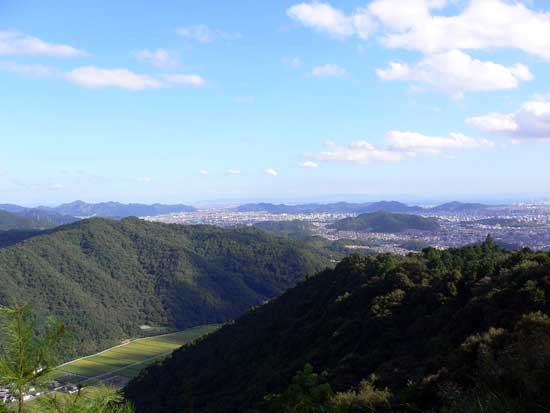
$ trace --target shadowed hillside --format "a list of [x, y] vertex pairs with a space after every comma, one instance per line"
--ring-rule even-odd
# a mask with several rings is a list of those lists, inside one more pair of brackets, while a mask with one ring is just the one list
[[[527, 251], [505, 253], [490, 238], [484, 244], [445, 251], [426, 249], [420, 254], [403, 257], [384, 255], [373, 257], [352, 256], [344, 260], [333, 270], [327, 270], [305, 281], [270, 303], [250, 312], [193, 347], [180, 350], [162, 364], [148, 369], [126, 389], [128, 396], [136, 402], [138, 413], [179, 412], [180, 406], [193, 406], [197, 413], [276, 412], [304, 411], [323, 412], [543, 412], [550, 402], [550, 300], [550, 254]], [[326, 387], [314, 387], [318, 381], [326, 383], [335, 392], [344, 392], [322, 405], [316, 405], [320, 389], [328, 395]], [[315, 376], [307, 369], [291, 381], [307, 362], [321, 375]], [[283, 396], [270, 398], [283, 403], [273, 405], [265, 396], [283, 392]], [[312, 410], [292, 409], [309, 405]], [[341, 410], [334, 403], [349, 407]]]

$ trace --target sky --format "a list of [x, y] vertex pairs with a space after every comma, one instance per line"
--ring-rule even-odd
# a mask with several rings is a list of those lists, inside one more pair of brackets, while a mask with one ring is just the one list
[[0, 0], [0, 201], [26, 205], [55, 204], [74, 200], [136, 202], [199, 202], [239, 200], [454, 199], [541, 198], [550, 196], [550, 0], [379, 0], [315, 2], [242, 0], [238, 1], [126, 1]]

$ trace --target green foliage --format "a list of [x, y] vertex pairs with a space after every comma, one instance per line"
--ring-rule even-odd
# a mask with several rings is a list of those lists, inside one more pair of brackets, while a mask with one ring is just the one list
[[294, 376], [291, 385], [281, 394], [272, 396], [267, 398], [269, 402], [266, 408], [268, 412], [279, 413], [319, 413], [328, 412], [330, 402], [333, 396], [333, 392], [330, 385], [323, 381], [321, 377], [315, 373], [312, 365], [306, 364], [303, 370], [299, 372]]
[[96, 386], [83, 389], [74, 394], [58, 393], [53, 393], [37, 398], [33, 407], [32, 413], [133, 413], [134, 410], [132, 404], [124, 400], [122, 396], [116, 389], [104, 386]]
[[0, 386], [6, 386], [18, 399], [18, 413], [24, 412], [24, 402], [22, 397], [29, 387], [50, 372], [56, 356], [55, 352], [65, 334], [66, 330], [64, 326], [53, 319], [49, 319], [43, 326], [35, 325], [27, 306], [17, 306], [13, 308], [0, 307], [0, 331], [2, 335], [0, 339]]
[[22, 216], [12, 213], [6, 211], [0, 210], [0, 231], [17, 230], [34, 230], [50, 228], [56, 226], [50, 222], [46, 220], [36, 219], [32, 217], [28, 217]]
[[268, 221], [256, 223], [254, 226], [263, 230], [274, 233], [284, 235], [290, 236], [297, 239], [303, 239], [308, 237], [313, 234], [313, 228], [312, 224], [305, 221], [295, 220], [290, 221]]
[[386, 212], [372, 212], [374, 213], [362, 214], [356, 217], [341, 219], [330, 226], [341, 231], [366, 231], [386, 233], [398, 233], [410, 230], [416, 230], [433, 231], [437, 230], [441, 227], [435, 218], [425, 218], [418, 215], [402, 214], [398, 214]]
[[[333, 270], [326, 270], [302, 282], [276, 299], [239, 318], [234, 324], [227, 325], [198, 344], [175, 352], [170, 359], [145, 371], [127, 387], [126, 393], [135, 402], [138, 413], [178, 412], [178, 406], [187, 405], [192, 394], [196, 413], [235, 413], [250, 410], [260, 411], [266, 394], [284, 394], [296, 372], [308, 362], [324, 373], [323, 378], [339, 396], [334, 399], [355, 407], [364, 402], [363, 409], [379, 412], [435, 411], [464, 412], [545, 412], [550, 402], [550, 254], [524, 250], [513, 253], [502, 251], [490, 237], [483, 244], [443, 251], [429, 248], [420, 253], [401, 257], [386, 254], [370, 257], [355, 254], [345, 259]], [[375, 372], [378, 379], [375, 387], [373, 381], [361, 382]]]
[[223, 229], [209, 226], [166, 225], [130, 218], [119, 221], [100, 219], [85, 220], [24, 239], [0, 250], [0, 305], [9, 305], [14, 296], [21, 302], [33, 302], [33, 307], [43, 313], [55, 315], [73, 331], [77, 341], [73, 350], [66, 353], [66, 357], [92, 353], [111, 346], [124, 339], [144, 335], [143, 325], [152, 326], [146, 333], [153, 335], [175, 330], [181, 330], [198, 325], [220, 323], [237, 317], [252, 306], [273, 298], [305, 277], [329, 265], [330, 261], [320, 249], [252, 228]]
[[376, 388], [375, 383], [377, 379], [376, 375], [372, 374], [368, 379], [361, 381], [357, 390], [351, 390], [344, 392], [337, 393], [331, 401], [331, 412], [336, 413], [346, 413], [351, 412], [358, 413], [377, 412], [379, 413], [390, 410], [390, 404], [391, 392], [386, 388], [381, 390]]

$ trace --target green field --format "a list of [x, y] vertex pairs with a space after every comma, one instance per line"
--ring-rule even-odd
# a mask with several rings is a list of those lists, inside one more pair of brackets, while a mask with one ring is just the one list
[[157, 360], [166, 356], [176, 349], [197, 339], [217, 329], [219, 325], [205, 325], [188, 329], [183, 331], [165, 335], [139, 339], [109, 349], [102, 352], [61, 365], [53, 371], [52, 378], [65, 382], [80, 383], [102, 381], [109, 381], [115, 377], [123, 380], [135, 377], [143, 368]]

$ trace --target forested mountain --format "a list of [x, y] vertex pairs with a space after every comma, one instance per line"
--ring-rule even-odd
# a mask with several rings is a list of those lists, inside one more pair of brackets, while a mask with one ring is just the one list
[[411, 206], [395, 201], [382, 201], [371, 203], [352, 203], [344, 202], [325, 204], [310, 204], [292, 205], [263, 203], [251, 204], [244, 204], [235, 209], [239, 212], [255, 212], [284, 213], [298, 214], [303, 213], [365, 213], [381, 211], [392, 212], [411, 213], [420, 212], [423, 210], [421, 207]]
[[61, 214], [53, 211], [49, 211], [37, 208], [27, 208], [12, 204], [0, 204], [0, 210], [6, 211], [23, 217], [29, 218], [37, 222], [37, 228], [49, 228], [76, 222], [78, 219], [72, 216]]
[[181, 204], [172, 205], [156, 204], [151, 205], [141, 204], [123, 204], [116, 202], [110, 202], [91, 204], [81, 201], [76, 201], [71, 203], [65, 204], [55, 207], [39, 207], [39, 209], [57, 212], [58, 213], [78, 217], [94, 217], [117, 218], [121, 218], [133, 216], [151, 216], [171, 213], [184, 212], [193, 212], [197, 210], [193, 207]]
[[[194, 346], [179, 350], [163, 363], [147, 369], [127, 387], [126, 393], [136, 404], [138, 413], [179, 412], [189, 408], [197, 413], [278, 412], [453, 412], [546, 412], [550, 402], [550, 254], [524, 250], [514, 253], [503, 252], [489, 237], [485, 244], [442, 251], [427, 249], [421, 253], [403, 257], [383, 254], [372, 257], [354, 255], [345, 259], [333, 270], [326, 270], [308, 279], [270, 303], [248, 312], [233, 324], [227, 325]], [[309, 362], [318, 375], [311, 374], [310, 367], [292, 379]]]
[[473, 213], [477, 212], [480, 213], [487, 210], [492, 207], [489, 205], [478, 203], [471, 203], [451, 202], [443, 204], [439, 205], [430, 209], [430, 212], [441, 213], [452, 213], [456, 214]]
[[48, 222], [30, 217], [23, 216], [13, 213], [2, 210], [0, 210], [0, 231], [19, 230], [32, 230], [51, 228], [54, 225]]
[[224, 322], [240, 315], [247, 309], [279, 294], [306, 276], [330, 264], [331, 254], [324, 249], [276, 236], [254, 228], [223, 229], [209, 226], [187, 226], [152, 223], [133, 218], [117, 221], [95, 218], [56, 228], [44, 233], [28, 233], [0, 249], [0, 305], [11, 304], [15, 299], [20, 303], [29, 303], [44, 313], [56, 315], [73, 329], [78, 353], [89, 352], [142, 333], [140, 326], [150, 326], [157, 333], [170, 329], [182, 329], [201, 324]]
[[313, 235], [313, 225], [309, 222], [297, 220], [293, 220], [291, 221], [269, 221], [259, 222], [253, 225], [254, 227], [259, 228], [266, 231], [278, 234], [283, 235], [289, 236], [293, 238], [305, 238], [309, 237]]
[[346, 218], [335, 222], [329, 227], [343, 231], [365, 231], [387, 233], [398, 233], [410, 230], [434, 231], [440, 228], [438, 221], [433, 218], [426, 218], [416, 215], [388, 213], [389, 212], [373, 212], [375, 213], [363, 214], [356, 217]]

